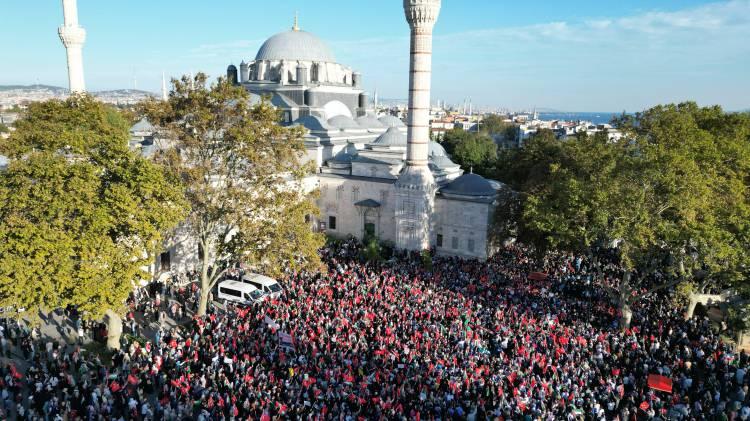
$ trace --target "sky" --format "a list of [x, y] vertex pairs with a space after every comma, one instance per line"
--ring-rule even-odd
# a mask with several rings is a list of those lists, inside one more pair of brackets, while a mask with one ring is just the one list
[[[476, 107], [500, 107], [519, 110], [537, 107], [564, 111], [637, 112], [657, 104], [693, 100], [702, 105], [721, 105], [728, 110], [750, 109], [750, 0], [707, 1], [703, 0], [543, 0], [516, 1], [502, 0], [444, 0], [434, 39], [433, 99], [457, 104], [469, 97]], [[224, 0], [213, 2], [202, 0], [78, 0], [79, 19], [89, 35], [84, 50], [85, 77], [89, 90], [132, 88], [160, 91], [162, 71], [173, 77], [201, 70], [215, 77], [224, 74], [228, 64], [253, 59], [262, 42], [272, 35], [291, 28], [295, 12], [299, 12], [300, 26], [327, 41], [338, 61], [363, 73], [366, 89], [385, 98], [406, 98], [408, 90], [409, 31], [400, 0], [377, 1], [373, 0]], [[65, 53], [56, 32], [63, 19], [61, 0], [0, 0], [0, 85], [41, 83], [67, 87]]]

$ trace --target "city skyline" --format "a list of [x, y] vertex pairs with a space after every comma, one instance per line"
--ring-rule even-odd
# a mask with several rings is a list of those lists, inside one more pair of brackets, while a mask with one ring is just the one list
[[[457, 104], [470, 97], [476, 106], [523, 108], [539, 107], [570, 111], [637, 111], [659, 103], [694, 100], [703, 105], [718, 104], [731, 111], [749, 108], [750, 82], [745, 74], [750, 65], [750, 48], [746, 42], [750, 34], [750, 0], [707, 2], [698, 0], [649, 2], [638, 0], [625, 5], [603, 5], [589, 0], [562, 5], [546, 2], [523, 6], [476, 0], [471, 6], [454, 2], [444, 4], [443, 18], [435, 29], [435, 63], [433, 99]], [[123, 3], [102, 3], [80, 0], [80, 23], [90, 34], [83, 52], [87, 86], [92, 90], [131, 88], [160, 91], [162, 70], [172, 77], [202, 70], [213, 77], [223, 75], [228, 64], [252, 59], [265, 38], [291, 27], [295, 11], [299, 11], [301, 28], [316, 34], [330, 45], [338, 61], [364, 73], [365, 87], [387, 98], [405, 98], [408, 88], [407, 72], [408, 33], [393, 16], [401, 13], [400, 4], [358, 4], [356, 9], [339, 0], [311, 4], [298, 0], [285, 2], [271, 10], [254, 1], [243, 3], [248, 14], [232, 13], [241, 3], [229, 0], [222, 8], [199, 7], [197, 2], [161, 2], [155, 5], [139, 0]], [[25, 42], [6, 45], [5, 58], [0, 64], [0, 85], [41, 83], [66, 87], [65, 53], [53, 28], [62, 24], [62, 10], [59, 0], [44, 0], [40, 10], [19, 2], [4, 6], [5, 17], [0, 34], [7, 40], [16, 36]]]

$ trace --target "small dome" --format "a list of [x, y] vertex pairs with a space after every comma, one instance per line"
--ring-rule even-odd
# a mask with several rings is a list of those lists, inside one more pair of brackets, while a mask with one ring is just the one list
[[389, 116], [384, 116], [378, 119], [384, 126], [389, 127], [406, 127], [404, 123], [399, 119], [397, 117], [388, 115]]
[[377, 138], [371, 145], [384, 146], [407, 146], [407, 138], [405, 134], [395, 127], [391, 127], [384, 133]]
[[488, 180], [476, 174], [471, 173], [462, 175], [446, 186], [440, 192], [457, 195], [477, 197], [484, 196], [493, 196], [496, 194], [496, 190]]
[[362, 127], [367, 128], [379, 128], [381, 129], [385, 127], [377, 118], [367, 115], [358, 117], [355, 121]]
[[335, 57], [327, 45], [316, 36], [308, 32], [291, 30], [277, 34], [266, 40], [259, 50], [256, 56], [256, 60], [280, 60], [303, 61], [313, 61], [335, 63]]
[[229, 65], [227, 70], [230, 71], [236, 71], [237, 69], [237, 67], [232, 64], [233, 65]]
[[453, 168], [459, 167], [459, 165], [453, 162], [448, 156], [444, 155], [430, 155], [430, 162], [436, 167], [440, 169], [444, 169]]
[[447, 154], [444, 148], [439, 143], [434, 141], [430, 141], [428, 147], [428, 154], [430, 157], [437, 156], [447, 156]]
[[348, 143], [346, 147], [337, 154], [331, 161], [335, 163], [351, 163], [358, 155], [358, 151], [352, 143]]
[[129, 130], [131, 134], [140, 133], [149, 133], [155, 130], [154, 126], [145, 118], [144, 117], [133, 126]]
[[321, 118], [317, 116], [307, 116], [297, 119], [292, 125], [301, 125], [308, 129], [312, 131], [326, 131], [331, 129], [327, 122]]
[[350, 129], [361, 129], [363, 128], [352, 119], [346, 116], [342, 115], [338, 115], [328, 120], [328, 124], [333, 127], [335, 127], [343, 130]]

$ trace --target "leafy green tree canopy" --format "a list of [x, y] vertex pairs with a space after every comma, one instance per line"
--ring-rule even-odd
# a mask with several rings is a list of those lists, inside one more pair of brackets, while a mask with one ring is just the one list
[[512, 143], [516, 141], [518, 137], [518, 129], [517, 125], [511, 122], [506, 122], [504, 117], [502, 116], [492, 114], [483, 118], [479, 124], [480, 132], [488, 135], [492, 137], [501, 136], [506, 143]]
[[181, 180], [191, 207], [191, 213], [182, 228], [197, 241], [201, 253], [198, 257], [201, 288], [200, 315], [205, 313], [210, 291], [229, 267], [242, 262], [271, 276], [280, 275], [285, 269], [294, 270], [318, 268], [320, 264], [318, 252], [325, 239], [311, 230], [309, 219], [317, 213], [313, 195], [304, 187], [305, 179], [313, 168], [302, 163], [304, 152], [302, 128], [286, 128], [279, 125], [280, 113], [265, 100], [256, 106], [251, 105], [248, 92], [222, 78], [209, 86], [205, 74], [198, 74], [192, 80], [188, 77], [172, 81], [173, 89], [167, 102], [151, 100], [141, 105], [141, 114], [161, 130], [163, 138], [174, 139], [160, 158]]
[[[710, 282], [735, 282], [742, 279], [749, 263], [750, 215], [750, 120], [747, 115], [726, 113], [718, 107], [701, 108], [692, 102], [676, 105], [658, 106], [623, 121], [620, 127], [626, 135], [622, 141], [610, 142], [605, 135], [585, 136], [559, 141], [545, 135], [534, 136], [522, 150], [504, 152], [498, 165], [498, 177], [519, 191], [521, 203], [514, 215], [517, 220], [515, 232], [520, 240], [535, 244], [541, 249], [559, 249], [586, 252], [593, 247], [617, 244], [622, 263], [628, 270], [614, 295], [626, 307], [653, 290], [667, 287], [699, 275]], [[657, 284], [642, 282], [658, 271], [666, 280]]]
[[442, 143], [446, 150], [454, 161], [466, 170], [473, 168], [475, 172], [484, 175], [490, 175], [495, 165], [497, 157], [497, 146], [493, 140], [487, 135], [464, 131], [460, 129], [454, 129], [446, 132]]
[[9, 139], [0, 143], [0, 153], [9, 156], [8, 169], [0, 174], [0, 235], [4, 239], [0, 246], [0, 307], [13, 306], [27, 309], [30, 316], [71, 305], [77, 306], [88, 319], [100, 319], [106, 311], [122, 311], [125, 300], [136, 282], [149, 276], [142, 268], [150, 262], [154, 252], [161, 244], [162, 234], [183, 217], [185, 204], [181, 191], [165, 170], [128, 149], [128, 122], [114, 109], [84, 95], [61, 101], [55, 100], [32, 104], [16, 124], [17, 129]]

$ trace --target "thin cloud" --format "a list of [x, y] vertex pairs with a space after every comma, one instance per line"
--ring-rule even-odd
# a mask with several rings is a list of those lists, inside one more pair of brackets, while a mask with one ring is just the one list
[[237, 40], [220, 43], [208, 44], [204, 44], [189, 50], [187, 56], [194, 59], [207, 58], [227, 57], [234, 58], [243, 59], [260, 46], [263, 40]]
[[[494, 103], [500, 102], [508, 106], [538, 104], [567, 109], [634, 109], [666, 101], [693, 99], [709, 103], [726, 102], [727, 106], [741, 102], [750, 88], [746, 77], [739, 76], [750, 63], [750, 0], [730, 0], [669, 12], [654, 9], [626, 17], [590, 16], [575, 20], [546, 22], [532, 25], [484, 29], [435, 35], [434, 60], [435, 95], [472, 96], [479, 102]], [[343, 39], [329, 41], [338, 61], [363, 72], [370, 87], [380, 86], [382, 94], [397, 96], [407, 88], [408, 37], [394, 36], [359, 40]], [[232, 60], [247, 58], [255, 52], [263, 40], [243, 40], [197, 46], [187, 52], [190, 58], [221, 66]]]

